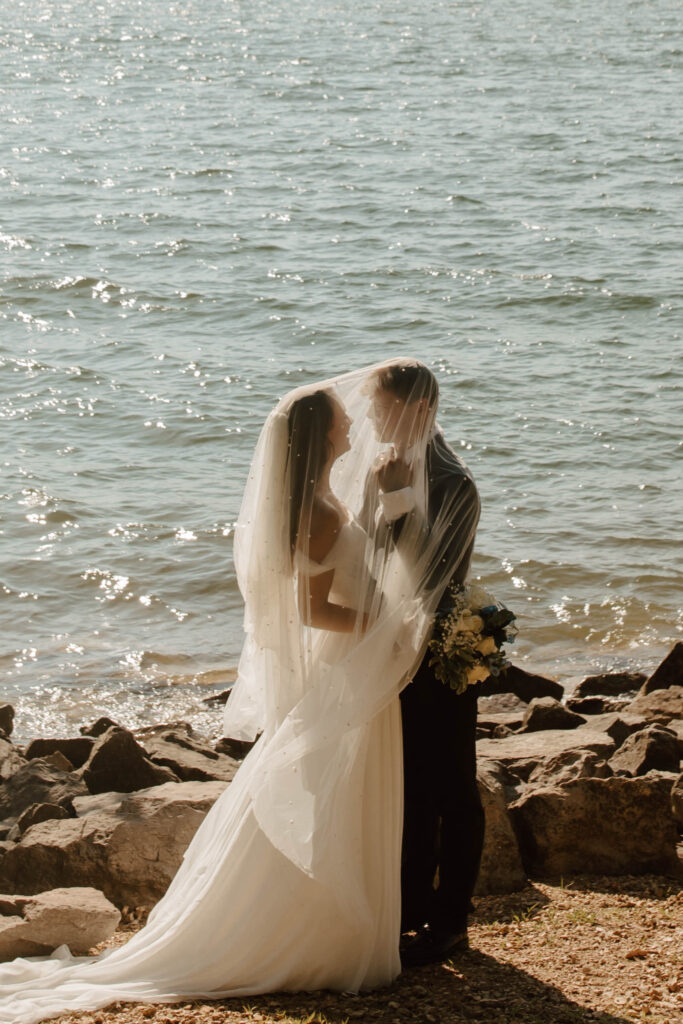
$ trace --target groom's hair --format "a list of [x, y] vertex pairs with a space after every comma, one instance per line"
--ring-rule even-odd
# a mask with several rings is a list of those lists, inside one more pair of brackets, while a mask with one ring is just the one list
[[392, 394], [406, 403], [410, 403], [426, 397], [430, 406], [436, 406], [438, 399], [438, 384], [434, 375], [427, 366], [419, 362], [411, 363], [400, 362], [379, 368], [375, 373], [376, 387]]

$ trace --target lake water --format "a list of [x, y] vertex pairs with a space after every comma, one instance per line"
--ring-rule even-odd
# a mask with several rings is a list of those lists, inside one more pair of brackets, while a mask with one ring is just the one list
[[18, 736], [67, 731], [103, 712], [129, 725], [182, 717], [215, 732], [220, 717], [200, 700], [229, 679], [241, 646], [241, 608], [231, 558], [232, 530], [251, 453], [268, 408], [290, 387], [394, 355], [417, 355], [435, 369], [442, 388], [440, 423], [475, 474], [484, 502], [473, 570], [520, 618], [515, 660], [571, 684], [589, 670], [654, 666], [681, 632], [681, 224], [683, 40], [680, 6], [672, 2], [457, 2], [382, 0], [315, 1], [0, 0], [0, 472], [0, 698], [16, 704]]

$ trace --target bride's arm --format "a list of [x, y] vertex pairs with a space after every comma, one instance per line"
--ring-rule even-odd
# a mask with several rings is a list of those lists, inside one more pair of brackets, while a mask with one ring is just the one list
[[365, 632], [368, 622], [367, 612], [360, 615], [357, 610], [329, 602], [329, 595], [335, 571], [331, 570], [320, 574], [308, 575], [299, 572], [298, 581], [298, 598], [299, 612], [304, 623], [315, 628], [337, 632], [350, 633], [358, 628], [361, 633]]

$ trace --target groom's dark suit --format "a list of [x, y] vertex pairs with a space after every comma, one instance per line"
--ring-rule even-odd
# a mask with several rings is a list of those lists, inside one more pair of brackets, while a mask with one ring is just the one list
[[[484, 836], [484, 815], [476, 780], [476, 754], [477, 686], [471, 686], [460, 696], [435, 677], [427, 652], [414, 677], [401, 694], [403, 733], [405, 801], [402, 867], [402, 932], [429, 923], [433, 931], [452, 935], [464, 929], [479, 868]], [[428, 527], [432, 526], [442, 510], [453, 509], [430, 581], [432, 587], [444, 586], [443, 572], [448, 572], [452, 581], [463, 582], [467, 575], [480, 508], [476, 486], [467, 466], [451, 451], [440, 433], [429, 441], [427, 453]], [[390, 527], [399, 549], [404, 518], [396, 520]], [[442, 607], [450, 603], [447, 592], [442, 599]]]

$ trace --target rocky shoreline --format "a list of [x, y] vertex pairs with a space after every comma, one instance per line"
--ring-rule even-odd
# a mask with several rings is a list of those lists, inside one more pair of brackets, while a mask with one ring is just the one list
[[[477, 891], [480, 897], [521, 891], [533, 879], [559, 879], [577, 875], [628, 876], [651, 874], [681, 878], [681, 862], [677, 849], [683, 824], [683, 643], [678, 643], [651, 676], [619, 673], [588, 677], [565, 703], [561, 685], [513, 666], [481, 686], [478, 738], [479, 781], [486, 814], [486, 839]], [[105, 717], [81, 728], [79, 737], [38, 737], [22, 748], [11, 741], [14, 709], [4, 704], [0, 708], [0, 926], [0, 959], [51, 952], [62, 941], [80, 953], [111, 936], [121, 916], [142, 915], [162, 897], [203, 817], [233, 777], [248, 746], [223, 739], [212, 746], [183, 721], [150, 727], [133, 734]], [[225, 693], [206, 700], [228, 699]]]

